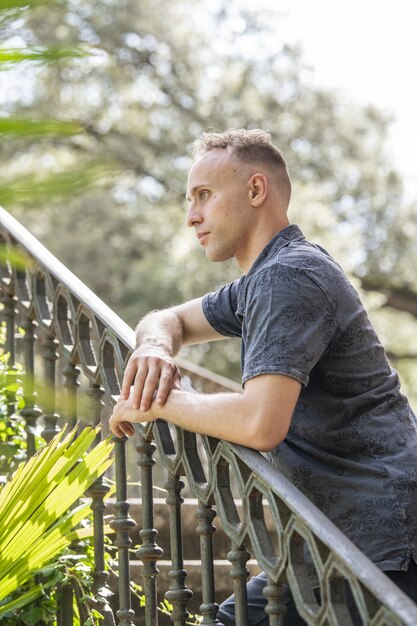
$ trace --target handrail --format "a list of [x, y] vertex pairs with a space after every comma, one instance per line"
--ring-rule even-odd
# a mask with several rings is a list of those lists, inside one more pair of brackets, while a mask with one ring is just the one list
[[[284, 581], [290, 584], [297, 610], [310, 626], [352, 624], [347, 607], [343, 581], [347, 581], [365, 626], [416, 626], [417, 606], [371, 563], [313, 504], [258, 452], [225, 442], [186, 432], [161, 420], [145, 428], [138, 424], [138, 463], [141, 469], [142, 499], [142, 544], [137, 553], [143, 564], [144, 588], [146, 598], [145, 623], [149, 626], [157, 623], [157, 563], [161, 555], [153, 518], [153, 453], [158, 450], [158, 463], [163, 463], [168, 471], [167, 487], [171, 534], [172, 584], [166, 595], [173, 606], [171, 618], [176, 626], [185, 626], [187, 615], [187, 604], [191, 594], [186, 584], [182, 546], [181, 503], [182, 477], [186, 477], [190, 491], [199, 501], [196, 532], [200, 535], [203, 595], [200, 611], [206, 624], [216, 624], [215, 571], [213, 557], [213, 520], [217, 512], [231, 544], [229, 558], [237, 603], [236, 623], [241, 626], [247, 623], [245, 585], [247, 575], [246, 566], [250, 549], [269, 579], [265, 592], [271, 626], [279, 626], [284, 609], [279, 589]], [[100, 420], [105, 402], [110, 406], [119, 392], [123, 369], [134, 346], [134, 332], [4, 209], [0, 209], [0, 233], [9, 255], [8, 265], [2, 267], [0, 283], [10, 351], [14, 353], [14, 329], [17, 324], [25, 329], [25, 368], [33, 378], [36, 334], [41, 336], [47, 376], [53, 386], [59, 375], [54, 363], [62, 358], [67, 366], [62, 368], [69, 397], [67, 418], [75, 419], [78, 378], [81, 374], [89, 380], [89, 394], [93, 408], [93, 421]], [[133, 523], [129, 515], [124, 440], [118, 440], [116, 447], [117, 513], [113, 525], [119, 550], [120, 591], [119, 624], [131, 626], [134, 622], [129, 593], [129, 532]], [[238, 390], [239, 386], [185, 361], [177, 361], [196, 386], [214, 391], [225, 389]], [[35, 424], [40, 415], [31, 386], [26, 389], [25, 416], [29, 426]], [[45, 436], [50, 437], [58, 428], [59, 417], [52, 401], [44, 414]], [[102, 523], [103, 484], [90, 491], [95, 499], [98, 523]], [[100, 549], [96, 575], [97, 589], [107, 584]], [[277, 535], [272, 536], [266, 520], [267, 507]], [[314, 594], [315, 577], [322, 593], [319, 602]], [[16, 251], [22, 256], [23, 265], [16, 261]], [[242, 509], [236, 507], [236, 497], [242, 501]]]
[[[64, 286], [66, 290], [85, 306], [106, 328], [111, 329], [112, 334], [129, 350], [133, 350], [135, 346], [135, 334], [131, 327], [125, 322], [89, 288], [49, 251], [17, 220], [0, 206], [0, 223], [5, 236], [15, 241], [17, 246], [28, 254], [38, 266], [54, 277], [59, 284]], [[177, 362], [184, 374], [189, 376], [195, 381], [203, 381], [214, 390], [240, 391], [241, 387], [237, 383], [186, 360], [178, 357]]]

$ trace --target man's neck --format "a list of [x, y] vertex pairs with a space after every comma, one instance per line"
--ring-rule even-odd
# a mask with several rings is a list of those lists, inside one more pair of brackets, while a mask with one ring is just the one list
[[250, 241], [241, 254], [237, 253], [235, 259], [242, 272], [246, 274], [250, 269], [262, 251], [275, 236], [290, 224], [289, 220], [285, 219], [276, 224], [274, 228], [271, 227], [259, 230], [253, 234]]

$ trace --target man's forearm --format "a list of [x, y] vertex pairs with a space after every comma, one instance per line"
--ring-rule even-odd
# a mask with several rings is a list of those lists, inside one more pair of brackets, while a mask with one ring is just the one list
[[129, 423], [152, 421], [159, 418], [165, 419], [189, 431], [203, 434], [226, 440], [264, 451], [274, 449], [286, 436], [301, 387], [300, 383], [295, 379], [282, 375], [267, 374], [256, 377], [246, 382], [244, 394], [236, 393], [198, 394], [180, 390], [172, 390], [165, 403], [159, 403], [157, 397], [146, 410], [135, 410], [132, 396], [126, 400], [118, 401], [111, 420], [112, 431], [118, 436], [133, 434]]
[[140, 321], [136, 328], [136, 345], [146, 347], [159, 349], [171, 357], [176, 356], [181, 348], [183, 343], [184, 331], [181, 321], [172, 309], [166, 309], [159, 311], [155, 311], [148, 314]]
[[260, 439], [261, 431], [257, 426], [257, 419], [256, 410], [251, 410], [241, 393], [200, 394], [176, 390], [171, 392], [164, 406], [154, 401], [149, 410], [145, 412], [133, 409], [129, 400], [117, 405], [111, 424], [114, 432], [116, 418], [123, 429], [123, 422], [135, 423], [162, 418], [188, 431], [203, 434], [258, 449], [262, 449], [263, 445]]
[[132, 403], [134, 407], [146, 411], [154, 399], [163, 404], [166, 400], [171, 390], [178, 387], [181, 376], [177, 365], [174, 360], [183, 345], [195, 344], [213, 340], [223, 338], [208, 322], [203, 312], [202, 305], [202, 300], [199, 298], [175, 307], [153, 312], [144, 317], [136, 329], [137, 347], [132, 354], [126, 366], [121, 393], [121, 399], [127, 400], [134, 385]]

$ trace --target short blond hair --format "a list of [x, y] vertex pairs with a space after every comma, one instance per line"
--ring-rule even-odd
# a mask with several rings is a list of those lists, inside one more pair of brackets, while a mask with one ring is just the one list
[[193, 155], [195, 159], [199, 158], [209, 151], [217, 149], [228, 150], [239, 162], [249, 165], [262, 165], [268, 168], [276, 182], [281, 194], [289, 199], [291, 192], [291, 186], [287, 163], [282, 153], [272, 142], [271, 135], [267, 132], [260, 129], [231, 129], [221, 132], [206, 132], [193, 144]]

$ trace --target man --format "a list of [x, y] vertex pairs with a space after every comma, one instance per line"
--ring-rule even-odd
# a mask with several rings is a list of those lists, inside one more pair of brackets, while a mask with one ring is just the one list
[[[137, 347], [126, 367], [121, 395], [109, 425], [116, 436], [133, 435], [133, 423], [165, 418], [182, 428], [268, 452], [271, 461], [295, 484], [390, 577], [417, 601], [417, 512], [415, 454], [417, 447], [416, 419], [405, 397], [400, 393], [398, 377], [389, 364], [357, 294], [338, 265], [323, 249], [307, 242], [298, 227], [289, 223], [287, 213], [292, 189], [285, 161], [268, 134], [258, 130], [231, 130], [224, 133], [206, 133], [197, 144], [195, 162], [189, 173], [187, 195], [189, 206], [187, 225], [193, 228], [210, 261], [221, 261], [234, 257], [243, 273], [241, 278], [218, 291], [179, 306], [149, 314], [137, 326]], [[173, 359], [183, 345], [221, 339], [230, 336], [242, 337], [242, 375], [243, 393], [195, 394], [180, 390], [180, 374]], [[262, 576], [249, 581], [250, 624], [268, 624], [262, 590], [265, 580]], [[220, 608], [219, 618], [225, 625], [234, 624], [233, 598]], [[304, 623], [289, 610], [286, 624]]]

